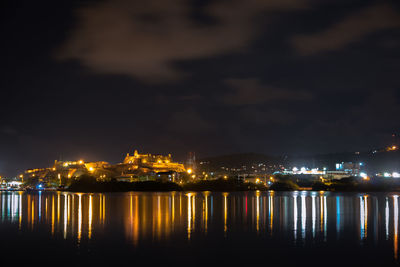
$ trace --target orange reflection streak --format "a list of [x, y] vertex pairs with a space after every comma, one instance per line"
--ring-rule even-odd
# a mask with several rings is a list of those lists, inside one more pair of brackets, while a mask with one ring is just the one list
[[207, 233], [208, 227], [208, 197], [210, 193], [211, 192], [206, 191], [205, 193], [204, 191], [204, 218], [203, 216], [204, 220], [204, 227], [205, 233]]
[[175, 192], [173, 192], [172, 195], [172, 202], [171, 213], [172, 219], [171, 217], [172, 221], [172, 225], [171, 223], [172, 228], [174, 227], [175, 219]]
[[45, 220], [47, 223], [48, 215], [48, 199], [46, 196], [45, 203]]
[[31, 215], [32, 215], [31, 222], [32, 229], [33, 229], [35, 221], [35, 199], [34, 197], [32, 198], [31, 207], [32, 212]]
[[30, 206], [31, 201], [31, 197], [29, 194], [27, 197], [27, 208], [28, 208], [27, 212], [27, 216], [28, 226], [31, 222], [31, 204]]
[[60, 217], [60, 208], [61, 210], [60, 205], [60, 192], [57, 192], [57, 227], [59, 227]]
[[54, 234], [54, 226], [55, 216], [55, 212], [54, 208], [55, 210], [54, 200], [54, 196], [52, 196], [52, 212], [51, 227], [51, 232], [53, 236]]
[[179, 199], [179, 203], [180, 215], [180, 219], [182, 216], [182, 195], [180, 192]]
[[70, 215], [71, 211], [70, 213], [71, 203], [71, 198], [72, 198], [69, 194], [67, 197], [67, 213], [68, 225], [70, 222]]
[[165, 204], [165, 219], [164, 230], [164, 234], [167, 236], [169, 236], [170, 230], [170, 208], [171, 208], [170, 204], [169, 197], [165, 196], [163, 196], [163, 200]]
[[323, 229], [323, 199], [321, 195], [320, 197], [320, 230], [322, 233]]
[[65, 240], [67, 236], [67, 226], [68, 220], [67, 222], [68, 216], [68, 204], [67, 204], [68, 202], [67, 197], [68, 199], [68, 195], [64, 194], [64, 216], [63, 214], [64, 218], [64, 228], [63, 235]]
[[224, 234], [226, 235], [228, 227], [227, 226], [227, 218], [228, 214], [227, 205], [227, 196], [230, 194], [226, 192], [223, 193], [224, 203]]
[[100, 194], [99, 199], [99, 221], [103, 220], [102, 219], [102, 194]]
[[22, 224], [22, 192], [19, 192], [19, 210], [18, 208], [19, 214], [19, 230], [21, 230]]
[[136, 245], [138, 244], [139, 236], [139, 203], [138, 196], [135, 196], [135, 203], [134, 220], [134, 225], [133, 223], [134, 229], [134, 244]]
[[260, 198], [260, 192], [258, 191], [256, 191], [256, 230], [258, 234], [259, 230], [259, 214], [260, 210], [259, 206]]
[[195, 198], [196, 194], [194, 193], [192, 197], [192, 207], [193, 211], [192, 212], [192, 231], [196, 230], [195, 229], [195, 217], [196, 219], [195, 214], [196, 213]]
[[78, 236], [77, 234], [78, 242], [79, 242], [81, 238], [82, 226], [82, 195], [80, 194], [78, 194]]
[[102, 195], [103, 204], [102, 205], [102, 221], [103, 225], [105, 221], [105, 210], [106, 206], [105, 197], [106, 196]]
[[399, 196], [395, 195], [393, 197], [393, 205], [394, 213], [393, 211], [394, 232], [393, 243], [394, 241], [394, 258], [397, 262], [398, 256], [398, 197]]
[[93, 217], [92, 208], [92, 195], [90, 195], [89, 198], [88, 216], [88, 238], [91, 239], [92, 231], [92, 215]]
[[269, 221], [270, 228], [270, 232], [272, 235], [273, 227], [274, 210], [274, 191], [272, 191], [270, 192], [269, 201], [269, 215], [270, 223]]
[[191, 223], [191, 218], [192, 214], [191, 213], [192, 209], [191, 204], [192, 204], [191, 199], [192, 193], [188, 193], [187, 195], [188, 199], [187, 205], [187, 226], [188, 240], [190, 240], [192, 228]]
[[159, 194], [157, 197], [157, 236], [158, 240], [160, 240], [161, 232], [161, 225], [162, 221], [161, 212], [161, 198]]

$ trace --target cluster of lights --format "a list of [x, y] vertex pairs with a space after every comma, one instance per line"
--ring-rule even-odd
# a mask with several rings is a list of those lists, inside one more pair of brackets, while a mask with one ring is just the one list
[[396, 178], [400, 178], [400, 173], [396, 172], [391, 173], [387, 172], [386, 172], [382, 174], [384, 175], [383, 176], [387, 178], [390, 177]]

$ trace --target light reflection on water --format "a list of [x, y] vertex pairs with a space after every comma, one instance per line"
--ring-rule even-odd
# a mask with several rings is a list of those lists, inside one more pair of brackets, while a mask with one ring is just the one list
[[360, 246], [369, 240], [373, 240], [378, 243], [390, 242], [393, 252], [393, 260], [398, 260], [398, 241], [399, 199], [396, 194], [336, 194], [324, 192], [270, 192], [214, 193], [209, 192], [191, 193], [174, 192], [166, 193], [85, 194], [58, 192], [25, 193], [21, 192], [0, 192], [0, 225], [5, 224], [15, 225], [20, 232], [32, 231], [39, 227], [45, 228], [52, 236], [60, 236], [64, 239], [72, 239], [78, 242], [93, 239], [99, 234], [109, 231], [122, 231], [125, 238], [134, 247], [138, 247], [143, 242], [166, 240], [175, 235], [182, 235], [191, 243], [199, 236], [222, 234], [225, 239], [236, 233], [253, 233], [260, 236], [271, 237], [279, 237], [295, 245], [303, 245], [309, 242], [322, 243], [340, 239], [344, 235], [360, 242]]

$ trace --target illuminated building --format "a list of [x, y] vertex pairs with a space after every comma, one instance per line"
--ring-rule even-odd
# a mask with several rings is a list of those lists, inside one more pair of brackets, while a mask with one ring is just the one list
[[134, 155], [127, 154], [122, 164], [119, 164], [120, 168], [122, 166], [123, 171], [128, 172], [137, 170], [144, 173], [155, 172], [153, 173], [175, 172], [180, 173], [186, 171], [184, 165], [179, 163], [173, 162], [172, 159], [171, 154], [166, 155], [168, 156], [161, 155], [143, 154], [139, 154], [137, 150], [135, 150]]
[[71, 161], [55, 161], [53, 166], [49, 168], [31, 169], [26, 170], [25, 174], [21, 174], [20, 178], [36, 179], [40, 182], [47, 182], [52, 183], [56, 186], [62, 184], [62, 180], [78, 177], [86, 174], [95, 177], [99, 180], [106, 180], [113, 177], [117, 178], [118, 180], [133, 181], [138, 179], [136, 178], [145, 176], [146, 178], [175, 181], [179, 173], [186, 172], [184, 165], [173, 161], [172, 160], [171, 154], [166, 156], [162, 155], [140, 154], [135, 150], [134, 155], [127, 154], [123, 162], [118, 164], [112, 165], [105, 161], [89, 162], [84, 162], [83, 160]]

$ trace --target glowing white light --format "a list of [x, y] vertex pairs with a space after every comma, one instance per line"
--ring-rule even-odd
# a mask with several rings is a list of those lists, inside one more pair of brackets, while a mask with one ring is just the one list
[[384, 173], [384, 177], [391, 177], [391, 174], [386, 172]]
[[361, 172], [360, 175], [360, 177], [365, 178], [367, 177], [367, 174], [365, 172]]
[[400, 178], [400, 173], [397, 172], [393, 172], [392, 175], [393, 178]]

